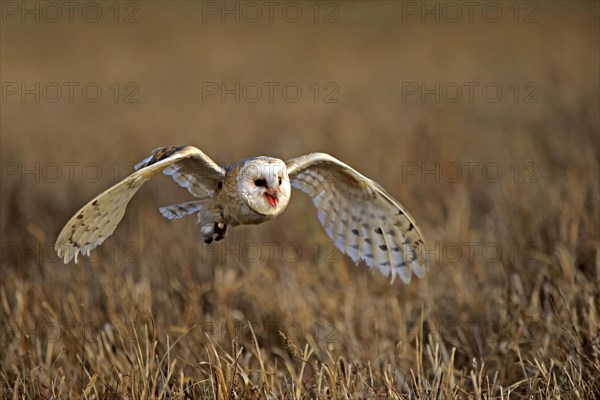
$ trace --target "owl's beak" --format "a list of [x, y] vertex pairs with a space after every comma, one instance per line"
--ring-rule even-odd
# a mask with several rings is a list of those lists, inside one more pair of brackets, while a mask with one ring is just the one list
[[267, 188], [264, 194], [264, 195], [269, 203], [273, 208], [276, 208], [277, 206], [278, 199], [278, 195], [277, 191], [271, 188]]

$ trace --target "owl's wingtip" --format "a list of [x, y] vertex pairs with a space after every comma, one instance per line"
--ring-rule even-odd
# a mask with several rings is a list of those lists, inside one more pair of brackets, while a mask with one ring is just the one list
[[74, 246], [70, 245], [59, 239], [55, 244], [55, 250], [58, 256], [58, 258], [62, 260], [64, 264], [67, 264], [72, 260], [74, 260], [76, 264], [78, 260], [77, 261], [78, 250]]

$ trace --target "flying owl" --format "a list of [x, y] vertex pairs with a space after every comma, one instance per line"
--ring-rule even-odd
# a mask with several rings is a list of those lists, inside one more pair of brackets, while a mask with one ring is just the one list
[[283, 212], [290, 199], [292, 186], [311, 196], [320, 222], [339, 250], [350, 256], [356, 264], [362, 259], [370, 268], [376, 268], [393, 282], [396, 276], [406, 283], [410, 282], [412, 271], [420, 278], [424, 276], [429, 263], [423, 237], [419, 228], [407, 211], [379, 185], [330, 155], [323, 153], [313, 153], [285, 161], [265, 156], [245, 159], [226, 167], [219, 166], [199, 149], [192, 146], [158, 148], [148, 157], [135, 166], [135, 172], [93, 199], [76, 213], [63, 228], [56, 242], [55, 249], [66, 264], [80, 254], [87, 255], [111, 235], [124, 215], [128, 202], [144, 183], [160, 172], [170, 176], [198, 199], [188, 202], [159, 208], [164, 218], [173, 219], [196, 213], [205, 243], [225, 239], [227, 226], [262, 223], [274, 218]]

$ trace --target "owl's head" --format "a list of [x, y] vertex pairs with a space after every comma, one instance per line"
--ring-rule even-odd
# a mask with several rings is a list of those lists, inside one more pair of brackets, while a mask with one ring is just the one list
[[281, 213], [285, 208], [289, 201], [291, 193], [291, 188], [286, 165], [282, 160], [269, 157], [258, 157], [248, 160], [241, 168], [238, 177], [238, 189], [248, 206], [257, 213], [267, 216], [275, 216]]

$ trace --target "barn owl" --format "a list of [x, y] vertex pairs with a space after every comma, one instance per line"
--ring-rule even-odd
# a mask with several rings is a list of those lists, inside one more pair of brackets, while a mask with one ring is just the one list
[[77, 258], [79, 253], [89, 256], [91, 250], [103, 243], [114, 231], [124, 215], [128, 202], [144, 183], [160, 172], [170, 176], [198, 199], [188, 202], [159, 208], [163, 216], [170, 220], [197, 212], [201, 233], [206, 243], [223, 239], [228, 226], [263, 223], [280, 215], [289, 203], [292, 186], [311, 196], [320, 222], [338, 249], [350, 256], [355, 263], [362, 261], [394, 280], [398, 276], [406, 283], [410, 282], [411, 272], [422, 278], [429, 264], [423, 237], [419, 228], [404, 208], [379, 185], [330, 155], [323, 153], [313, 153], [285, 161], [265, 156], [245, 159], [224, 168], [218, 165], [200, 150], [192, 146], [158, 148], [151, 155], [135, 166], [135, 172], [93, 199], [73, 216], [62, 229], [54, 248], [65, 263]]

